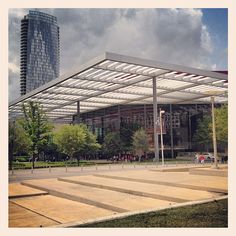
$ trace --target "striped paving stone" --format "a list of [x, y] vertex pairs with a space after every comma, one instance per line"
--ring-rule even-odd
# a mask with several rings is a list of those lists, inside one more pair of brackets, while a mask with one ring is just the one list
[[45, 191], [40, 190], [29, 187], [22, 185], [19, 183], [11, 183], [13, 184], [9, 184], [9, 198], [24, 197], [31, 196], [44, 195], [48, 193]]
[[78, 184], [68, 183], [70, 182], [59, 181], [56, 179], [46, 179], [42, 180], [32, 180], [24, 181], [23, 184], [32, 187], [47, 191], [52, 195], [68, 199], [85, 203], [91, 205], [118, 212], [125, 212], [139, 210], [168, 206], [175, 203], [174, 201], [155, 199], [148, 197], [139, 196], [110, 190], [97, 188]]
[[10, 201], [9, 202], [9, 215], [8, 226], [11, 227], [46, 227], [53, 226], [58, 224], [58, 222], [36, 213], [23, 207], [16, 204]]
[[139, 170], [137, 171], [130, 171], [120, 172], [107, 172], [103, 174], [96, 174], [95, 176], [110, 178], [121, 179], [129, 181], [149, 183], [165, 185], [169, 186], [184, 187], [191, 189], [195, 189], [200, 190], [217, 192], [226, 193], [228, 192], [228, 177], [215, 176], [195, 175], [189, 174], [189, 172], [168, 172], [170, 173], [162, 172], [157, 172], [146, 170]]
[[[43, 217], [44, 217], [60, 224], [63, 223], [93, 219], [100, 217], [109, 216], [117, 213], [116, 212], [100, 208], [86, 204], [69, 200], [67, 199], [57, 197], [49, 195], [44, 196], [40, 196], [23, 198], [13, 199], [11, 200], [11, 204], [13, 203]], [[10, 218], [11, 220], [14, 216], [10, 214]], [[26, 220], [29, 222], [30, 218]]]
[[112, 190], [132, 194], [149, 197], [165, 200], [177, 202], [183, 202], [203, 199], [207, 199], [212, 198], [216, 196], [216, 194], [205, 191], [199, 190], [191, 190], [193, 189], [175, 187], [156, 184], [144, 183], [135, 182], [123, 180], [112, 179], [93, 176], [77, 176], [73, 177], [67, 177], [59, 178], [59, 180], [82, 185], [100, 188]]

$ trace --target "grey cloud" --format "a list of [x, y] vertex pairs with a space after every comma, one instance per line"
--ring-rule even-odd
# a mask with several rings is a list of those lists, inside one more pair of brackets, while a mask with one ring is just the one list
[[[61, 54], [61, 75], [69, 71], [69, 70], [106, 51], [109, 51], [129, 55], [189, 66], [211, 69], [213, 64], [211, 60], [211, 54], [214, 47], [211, 37], [206, 27], [202, 22], [202, 14], [201, 10], [193, 9], [42, 9], [42, 11], [55, 15], [57, 17], [60, 28]], [[19, 26], [20, 18], [13, 14], [9, 16], [12, 20], [9, 30], [10, 41], [15, 41], [10, 43], [9, 54], [9, 61], [15, 63], [19, 63], [19, 55], [17, 52], [17, 46], [19, 49]]]
[[14, 72], [10, 69], [9, 70], [9, 97], [9, 101], [11, 101], [18, 98], [20, 95], [20, 87], [19, 74]]

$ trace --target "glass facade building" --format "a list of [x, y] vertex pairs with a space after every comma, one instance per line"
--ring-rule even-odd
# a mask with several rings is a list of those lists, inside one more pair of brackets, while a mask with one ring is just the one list
[[[165, 150], [165, 156], [170, 157], [179, 151], [196, 151], [210, 149], [213, 147], [197, 143], [193, 138], [197, 128], [197, 121], [205, 115], [211, 115], [211, 104], [167, 104], [165, 105], [158, 105], [158, 109], [166, 111], [163, 117], [164, 123], [163, 128], [163, 134]], [[80, 114], [79, 122], [85, 123], [90, 130], [95, 134], [100, 142], [103, 143], [105, 135], [110, 132], [116, 132], [120, 133], [123, 127], [131, 127], [135, 124], [144, 129], [148, 137], [149, 146], [152, 151], [154, 149], [153, 118], [153, 104], [141, 104], [139, 105], [119, 105], [85, 113]], [[225, 147], [218, 143], [218, 150], [223, 151]], [[216, 108], [220, 106], [220, 104], [216, 104]], [[74, 123], [76, 123], [76, 117], [74, 117]], [[160, 144], [160, 138], [159, 140], [159, 146]]]
[[21, 81], [20, 85], [21, 89], [21, 96], [40, 86], [58, 77], [59, 75], [59, 57], [60, 53], [59, 38], [59, 28], [57, 24], [57, 18], [51, 15], [37, 11], [30, 11], [21, 21], [21, 57], [20, 64], [21, 73], [20, 77]]

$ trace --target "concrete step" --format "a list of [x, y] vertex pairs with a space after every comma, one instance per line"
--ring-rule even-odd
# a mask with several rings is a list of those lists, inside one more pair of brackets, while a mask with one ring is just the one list
[[114, 172], [108, 172], [101, 174], [97, 174], [104, 176], [110, 176], [113, 178], [126, 180], [131, 181], [134, 179], [141, 182], [146, 183], [150, 183], [163, 185], [177, 187], [181, 187], [192, 189], [224, 193], [224, 194], [228, 192], [228, 181], [227, 177], [217, 176], [195, 175], [190, 174], [187, 172], [154, 172], [147, 170], [140, 170], [136, 171], [130, 171], [120, 172], [112, 171]]
[[[20, 207], [22, 207], [34, 213], [51, 220], [59, 224], [77, 221], [85, 221], [89, 219], [94, 219], [107, 216], [111, 216], [117, 213], [116, 212], [97, 207], [90, 205], [61, 198], [49, 195], [44, 196], [40, 196], [23, 198], [13, 199], [12, 198], [11, 202]], [[11, 213], [10, 215], [11, 221], [14, 216]], [[42, 219], [38, 219], [38, 226]], [[22, 225], [25, 223], [21, 222], [20, 224]]]
[[67, 177], [59, 178], [60, 181], [63, 181], [82, 185], [87, 186], [111, 190], [125, 193], [154, 198], [164, 200], [176, 202], [180, 203], [181, 202], [191, 201], [201, 199], [207, 199], [216, 196], [216, 194], [200, 190], [190, 190], [192, 189], [174, 187], [155, 184], [141, 183], [122, 180], [104, 178], [100, 177], [92, 176], [76, 176], [74, 177]]
[[223, 194], [227, 193], [227, 190], [223, 190], [218, 188], [214, 188], [202, 186], [195, 186], [187, 184], [182, 184], [169, 182], [165, 181], [161, 181], [150, 179], [143, 179], [126, 177], [110, 175], [100, 174], [94, 174], [94, 176], [99, 177], [111, 179], [115, 179], [129, 181], [134, 182], [145, 183], [161, 185], [168, 186], [183, 188], [185, 188], [195, 190], [201, 190], [205, 191], [221, 193]]
[[[149, 171], [165, 172], [188, 172], [190, 169], [199, 168], [199, 165], [186, 165], [188, 164], [178, 167], [180, 166], [172, 166], [168, 167], [168, 166], [163, 167], [161, 166], [155, 169], [149, 169]], [[202, 168], [207, 168], [211, 166], [209, 165], [207, 165], [205, 164], [200, 167]]]
[[95, 188], [88, 186], [61, 181], [57, 181], [57, 179], [45, 179], [43, 180], [32, 180], [24, 181], [22, 184], [42, 190], [48, 191], [51, 195], [71, 200], [80, 202], [102, 208], [120, 213], [123, 212], [138, 210], [147, 209], [162, 206], [167, 206], [175, 203], [172, 201], [162, 200], [133, 195], [125, 193], [103, 189]]
[[23, 207], [18, 205], [13, 202], [9, 201], [9, 215], [8, 226], [11, 227], [42, 227], [40, 226], [45, 227], [54, 226], [58, 224], [58, 222], [36, 213]]
[[204, 169], [200, 168], [196, 168], [194, 169], [190, 169], [189, 172], [190, 174], [195, 175], [200, 175], [215, 176], [226, 177], [228, 176], [228, 172], [227, 169], [220, 169], [206, 168]]
[[9, 191], [9, 199], [13, 198], [26, 197], [35, 196], [44, 195], [48, 194], [48, 192], [28, 187], [23, 185], [19, 183], [13, 183], [8, 185], [10, 186], [8, 187]]

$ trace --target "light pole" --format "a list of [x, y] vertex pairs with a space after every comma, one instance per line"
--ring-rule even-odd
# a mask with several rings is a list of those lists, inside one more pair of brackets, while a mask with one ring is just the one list
[[162, 116], [165, 112], [165, 111], [160, 109], [160, 114], [159, 112], [160, 120], [160, 128], [161, 142], [161, 148], [162, 162], [162, 166], [164, 166], [164, 153], [163, 138], [163, 131], [162, 120]]
[[213, 134], [212, 139], [213, 137], [213, 142], [214, 158], [215, 167], [217, 170], [218, 166], [218, 163], [217, 148], [216, 134], [215, 123], [215, 116], [214, 101], [214, 96], [211, 96], [211, 100], [212, 112], [212, 130]]

